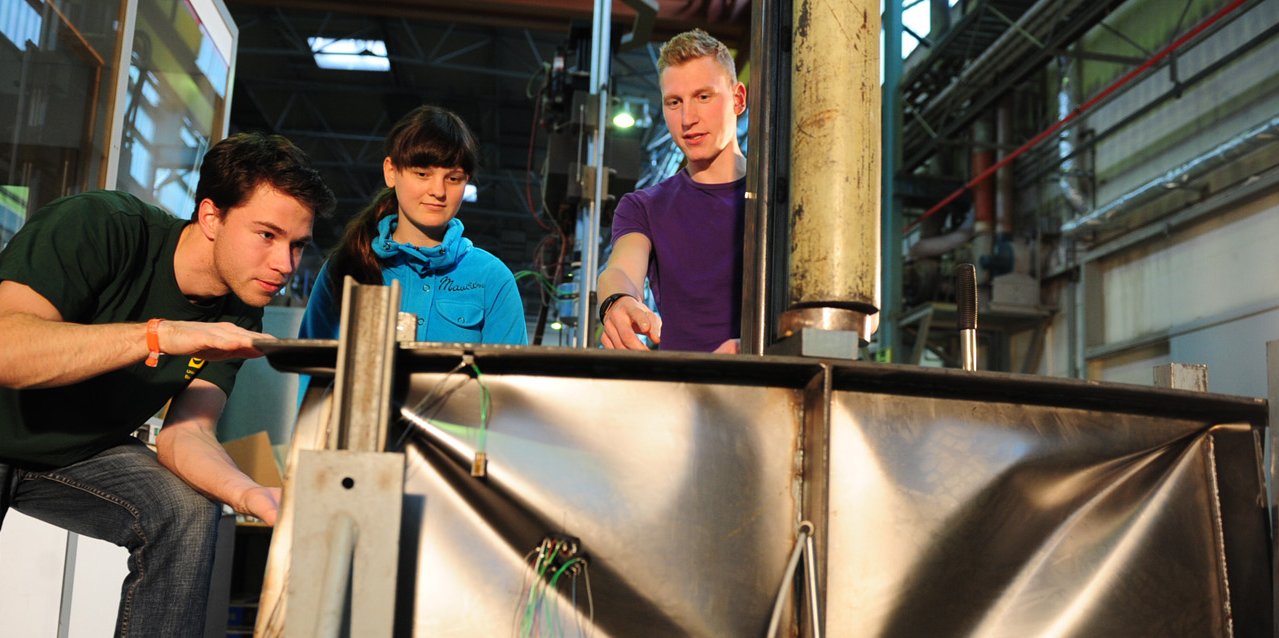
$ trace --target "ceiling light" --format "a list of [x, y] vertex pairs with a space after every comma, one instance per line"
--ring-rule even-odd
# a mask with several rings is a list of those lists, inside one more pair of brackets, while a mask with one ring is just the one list
[[385, 42], [380, 40], [368, 40], [345, 38], [340, 39], [317, 37], [309, 37], [308, 41], [317, 65], [321, 68], [336, 70], [367, 71], [389, 71], [390, 65]]

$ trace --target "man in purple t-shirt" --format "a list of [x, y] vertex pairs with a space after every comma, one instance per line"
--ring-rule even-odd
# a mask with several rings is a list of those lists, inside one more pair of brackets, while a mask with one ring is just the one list
[[[737, 119], [746, 107], [746, 87], [737, 81], [734, 63], [725, 45], [697, 28], [674, 37], [662, 47], [658, 61], [665, 122], [673, 138], [686, 157], [686, 169], [658, 184], [622, 197], [614, 215], [612, 256], [598, 280], [601, 321], [605, 327], [602, 342], [605, 348], [648, 350], [636, 335], [645, 335], [663, 349], [734, 353], [739, 350], [745, 174], [746, 161], [737, 141]], [[644, 277], [648, 276], [660, 317], [641, 303]]]

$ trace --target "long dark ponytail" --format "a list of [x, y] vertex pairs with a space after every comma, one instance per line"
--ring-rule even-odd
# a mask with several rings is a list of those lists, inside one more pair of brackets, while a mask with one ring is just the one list
[[[393, 126], [385, 141], [385, 153], [397, 170], [412, 167], [459, 167], [469, 176], [473, 176], [478, 166], [478, 144], [464, 121], [453, 112], [439, 107], [424, 105], [409, 112]], [[340, 242], [331, 255], [327, 273], [327, 281], [335, 299], [340, 299], [343, 277], [349, 274], [362, 284], [381, 284], [383, 280], [379, 261], [372, 249], [372, 242], [378, 233], [377, 226], [382, 219], [399, 211], [394, 189], [386, 188], [380, 191], [371, 202], [348, 222]]]

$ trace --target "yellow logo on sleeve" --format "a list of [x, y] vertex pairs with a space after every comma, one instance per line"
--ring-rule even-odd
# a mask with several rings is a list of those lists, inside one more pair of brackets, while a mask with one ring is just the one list
[[193, 379], [199, 372], [206, 363], [204, 359], [196, 357], [192, 357], [188, 362], [184, 379], [188, 381]]

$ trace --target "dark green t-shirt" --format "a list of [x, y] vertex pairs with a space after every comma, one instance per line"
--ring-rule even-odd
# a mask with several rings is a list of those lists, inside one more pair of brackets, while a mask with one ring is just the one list
[[[262, 309], [249, 306], [231, 294], [207, 304], [194, 304], [179, 290], [173, 266], [177, 243], [185, 222], [124, 192], [94, 191], [56, 200], [35, 213], [0, 255], [0, 279], [27, 284], [56, 307], [66, 322], [85, 324], [144, 322], [152, 318], [206, 322], [227, 321], [260, 332]], [[47, 389], [15, 390], [0, 387], [0, 461], [38, 470], [69, 465], [120, 443], [196, 377], [212, 383], [230, 395], [241, 361], [206, 362], [187, 356], [162, 356], [156, 368], [147, 367], [142, 361], [73, 385]]]

